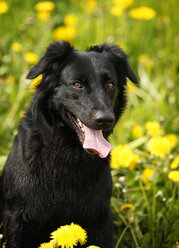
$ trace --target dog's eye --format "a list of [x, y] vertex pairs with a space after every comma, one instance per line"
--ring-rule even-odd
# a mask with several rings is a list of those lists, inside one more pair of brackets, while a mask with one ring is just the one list
[[82, 84], [79, 82], [74, 82], [73, 85], [73, 87], [79, 89], [77, 88], [82, 88]]
[[113, 89], [115, 85], [114, 84], [113, 82], [108, 82], [107, 87], [109, 89]]

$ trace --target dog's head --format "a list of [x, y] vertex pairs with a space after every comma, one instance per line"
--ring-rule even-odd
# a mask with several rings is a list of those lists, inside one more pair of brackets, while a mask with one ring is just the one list
[[60, 120], [68, 125], [71, 129], [77, 133], [85, 149], [89, 149], [97, 152], [100, 157], [106, 157], [111, 149], [110, 145], [103, 136], [108, 136], [121, 114], [126, 102], [125, 90], [126, 78], [128, 78], [135, 83], [137, 83], [137, 79], [130, 67], [128, 63], [126, 54], [117, 46], [104, 44], [100, 46], [95, 46], [86, 51], [82, 52], [74, 49], [68, 42], [56, 42], [49, 46], [45, 54], [41, 59], [30, 71], [27, 76], [28, 80], [36, 77], [40, 74], [43, 74], [43, 79], [37, 90], [39, 105], [44, 113], [48, 117], [47, 123], [51, 119], [53, 123]]

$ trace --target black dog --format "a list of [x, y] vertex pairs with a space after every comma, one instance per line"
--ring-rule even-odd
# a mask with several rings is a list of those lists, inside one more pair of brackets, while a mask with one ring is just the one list
[[88, 232], [88, 243], [84, 246], [95, 245], [105, 248], [112, 248], [113, 225], [110, 209], [110, 201], [112, 185], [109, 163], [109, 153], [112, 147], [106, 140], [120, 116], [126, 104], [125, 87], [127, 77], [137, 84], [137, 80], [128, 63], [125, 53], [118, 47], [105, 44], [92, 47], [87, 51], [81, 52], [76, 50], [67, 42], [56, 42], [49, 46], [45, 54], [37, 64], [28, 73], [27, 78], [32, 79], [43, 73], [43, 79], [39, 85], [26, 115], [21, 121], [12, 149], [5, 166], [2, 177], [2, 214], [4, 241], [6, 241], [6, 248], [37, 248], [41, 242], [48, 242], [50, 233], [59, 227], [73, 222], [82, 226]]

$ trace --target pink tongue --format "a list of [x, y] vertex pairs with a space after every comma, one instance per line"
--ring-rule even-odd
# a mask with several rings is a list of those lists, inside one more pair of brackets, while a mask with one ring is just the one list
[[84, 131], [85, 133], [85, 137], [84, 141], [83, 146], [84, 149], [88, 149], [93, 151], [97, 153], [101, 158], [106, 158], [110, 151], [111, 151], [112, 147], [110, 143], [106, 141], [107, 140], [103, 137], [102, 130], [94, 130], [87, 127], [83, 124]]

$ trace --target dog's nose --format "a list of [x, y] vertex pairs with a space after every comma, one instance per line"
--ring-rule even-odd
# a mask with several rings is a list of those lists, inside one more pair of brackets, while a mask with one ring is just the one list
[[102, 129], [110, 128], [114, 123], [115, 119], [114, 114], [110, 112], [97, 111], [95, 115], [95, 124], [97, 128]]

